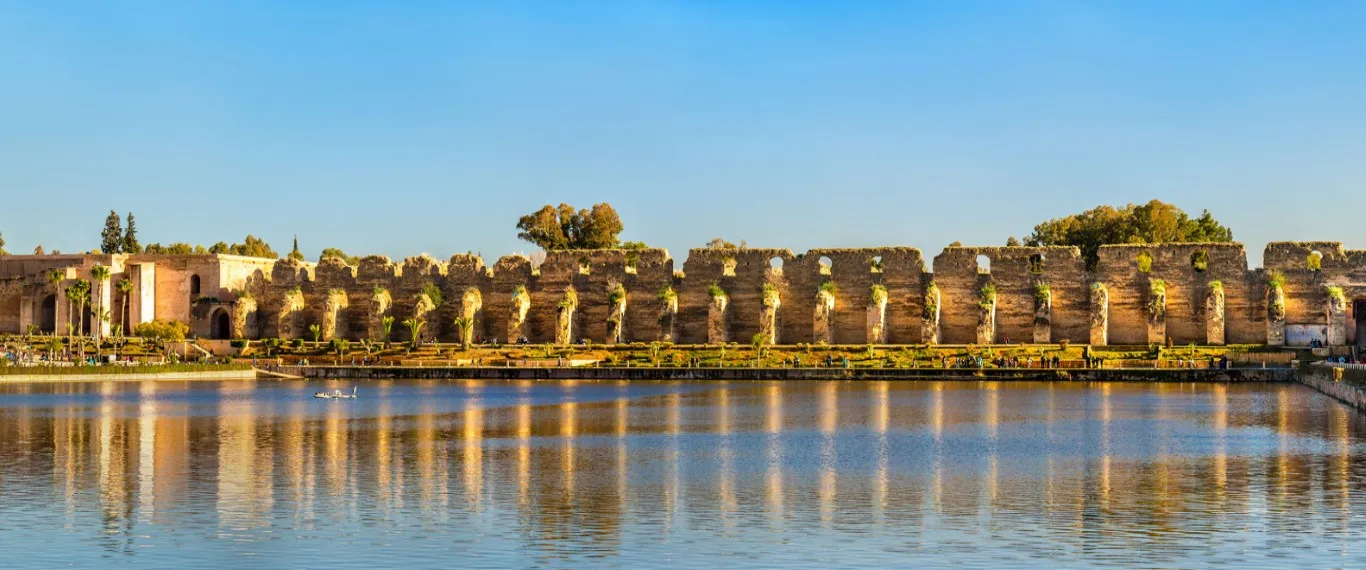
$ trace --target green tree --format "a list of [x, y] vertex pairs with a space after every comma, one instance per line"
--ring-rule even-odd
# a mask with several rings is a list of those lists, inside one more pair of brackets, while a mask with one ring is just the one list
[[91, 282], [81, 279], [77, 279], [68, 289], [68, 297], [76, 304], [74, 308], [78, 317], [75, 330], [84, 331], [85, 316], [84, 314], [86, 306], [90, 302]]
[[[63, 270], [57, 269], [49, 271], [47, 278], [48, 282], [53, 286], [55, 291], [59, 287], [60, 283], [65, 279], [65, 274]], [[59, 324], [54, 317], [54, 325], [53, 334], [55, 337], [58, 333], [58, 326]], [[54, 299], [54, 313], [56, 308]]]
[[315, 323], [310, 325], [308, 329], [310, 333], [313, 338], [313, 342], [316, 343], [320, 342], [320, 340], [322, 333], [322, 329], [321, 325]]
[[235, 243], [228, 247], [224, 253], [243, 256], [278, 259], [279, 255], [268, 243], [261, 239], [249, 234], [245, 238], [244, 243]]
[[337, 248], [324, 248], [321, 253], [319, 259], [320, 262], [326, 258], [333, 257], [341, 260], [347, 264], [347, 265], [354, 266], [358, 265], [360, 259], [356, 256], [349, 256], [343, 251]]
[[0, 233], [0, 256], [9, 255], [5, 248], [5, 241], [3, 237], [2, 233]]
[[137, 237], [134, 216], [129, 211], [126, 221], [127, 225], [123, 235], [121, 248], [123, 253], [130, 254], [137, 254], [142, 252], [142, 248]]
[[[111, 274], [111, 268], [97, 263], [90, 271], [95, 287], [92, 297], [93, 310], [96, 315], [107, 313], [107, 307], [104, 307], [103, 301], [104, 297], [104, 287], [108, 284]], [[101, 335], [98, 333], [103, 329], [96, 324], [94, 337], [98, 339]]]
[[731, 249], [729, 250], [740, 249], [737, 245], [720, 237], [716, 237], [706, 243], [706, 248], [711, 249]]
[[302, 253], [299, 248], [297, 235], [295, 235], [293, 241], [293, 250], [289, 253], [288, 258], [293, 260], [302, 261], [306, 258]]
[[575, 210], [572, 206], [563, 203], [557, 208], [547, 204], [537, 211], [520, 218], [517, 227], [520, 231], [517, 237], [535, 244], [547, 251], [571, 249], [603, 249], [620, 247], [619, 235], [623, 228], [622, 222], [613, 207], [607, 203], [596, 204], [590, 209]]
[[1143, 244], [1233, 241], [1231, 230], [1217, 222], [1207, 209], [1197, 218], [1192, 218], [1176, 206], [1156, 200], [1141, 205], [1128, 204], [1120, 208], [1103, 205], [1081, 213], [1055, 219], [1036, 225], [1031, 235], [1026, 238], [1025, 244], [1031, 246], [1063, 245], [1079, 247], [1089, 268], [1094, 268], [1098, 260], [1098, 252], [1101, 245], [1112, 244]]
[[225, 242], [220, 241], [209, 247], [208, 251], [212, 254], [231, 254], [231, 246]]
[[122, 309], [120, 313], [120, 320], [119, 327], [123, 330], [127, 330], [127, 323], [130, 312], [130, 305], [131, 295], [134, 289], [133, 281], [125, 278], [119, 281], [116, 285], [116, 290], [122, 295]]
[[414, 318], [408, 318], [401, 323], [409, 330], [411, 339], [411, 349], [417, 349], [419, 345], [421, 330], [425, 324], [425, 320]]
[[122, 250], [123, 240], [123, 232], [120, 217], [115, 211], [111, 210], [105, 222], [105, 226], [101, 233], [101, 244], [100, 251], [105, 254], [111, 254], [118, 253]]
[[469, 350], [471, 346], [473, 338], [474, 319], [469, 317], [461, 316], [454, 319], [454, 323], [460, 335], [461, 343], [464, 350]]
[[385, 316], [381, 318], [381, 326], [384, 344], [385, 348], [388, 348], [392, 335], [392, 331], [395, 320], [394, 316]]

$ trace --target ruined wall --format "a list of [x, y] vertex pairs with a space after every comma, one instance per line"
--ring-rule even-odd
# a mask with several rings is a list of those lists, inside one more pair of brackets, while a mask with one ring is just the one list
[[[22, 332], [27, 324], [42, 321], [41, 302], [99, 263], [113, 267], [110, 306], [117, 316], [123, 303], [113, 287], [119, 280], [146, 275], [156, 291], [135, 293], [138, 315], [188, 321], [196, 334], [209, 335], [216, 310], [231, 314], [232, 330], [251, 337], [308, 336], [310, 324], [343, 339], [377, 338], [382, 317], [394, 317], [392, 341], [409, 339], [402, 321], [418, 315], [425, 323], [423, 337], [455, 342], [466, 291], [478, 291], [473, 336], [505, 342], [522, 334], [535, 344], [555, 341], [564, 313], [559, 306], [571, 287], [578, 297], [566, 342], [613, 340], [609, 323], [618, 319], [608, 295], [617, 285], [626, 292], [620, 320], [622, 342], [650, 342], [664, 338], [670, 321], [661, 318], [671, 304], [660, 293], [670, 288], [677, 296], [672, 329], [678, 343], [707, 343], [709, 316], [724, 316], [721, 330], [729, 341], [746, 344], [766, 326], [764, 286], [772, 285], [779, 301], [771, 313], [777, 343], [822, 342], [815, 320], [823, 286], [835, 302], [828, 315], [830, 343], [867, 343], [881, 313], [886, 343], [907, 344], [928, 340], [922, 313], [929, 284], [940, 290], [940, 342], [951, 344], [984, 342], [1090, 341], [1091, 285], [1105, 284], [1107, 340], [1109, 344], [1146, 344], [1164, 336], [1178, 344], [1216, 342], [1263, 343], [1274, 324], [1268, 320], [1268, 274], [1281, 274], [1286, 324], [1327, 325], [1329, 290], [1342, 291], [1344, 308], [1334, 330], [1348, 342], [1356, 342], [1355, 301], [1366, 300], [1366, 252], [1344, 250], [1338, 242], [1280, 242], [1267, 245], [1264, 270], [1249, 270], [1241, 244], [1118, 245], [1101, 247], [1097, 267], [1088, 271], [1076, 247], [949, 247], [935, 257], [931, 274], [917, 249], [906, 247], [810, 250], [798, 255], [787, 249], [691, 250], [680, 271], [665, 249], [551, 252], [537, 269], [523, 256], [505, 256], [488, 267], [478, 255], [457, 254], [444, 261], [420, 255], [397, 262], [378, 256], [364, 258], [354, 267], [332, 258], [319, 264], [215, 255], [185, 256], [12, 256], [0, 260], [0, 332]], [[520, 331], [509, 331], [515, 291], [524, 288], [531, 303]], [[1208, 301], [1212, 282], [1220, 282], [1223, 304], [1223, 338]], [[1149, 302], [1155, 279], [1166, 285], [1161, 321], [1153, 321]], [[421, 310], [420, 294], [434, 286], [442, 300], [430, 313]], [[869, 312], [875, 284], [887, 292], [885, 313]], [[712, 286], [726, 293], [725, 313], [713, 309]], [[46, 278], [53, 268], [65, 272], [62, 283], [54, 287]], [[199, 276], [199, 303], [193, 303], [190, 277]], [[64, 302], [58, 303], [57, 322], [66, 322]], [[988, 284], [995, 292], [989, 303], [981, 293]]]

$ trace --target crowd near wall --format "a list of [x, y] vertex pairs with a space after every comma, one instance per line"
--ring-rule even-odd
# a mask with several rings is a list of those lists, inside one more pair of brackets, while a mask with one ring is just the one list
[[[421, 255], [396, 262], [380, 256], [365, 257], [353, 266], [333, 257], [318, 263], [221, 255], [81, 255], [0, 257], [0, 333], [57, 332], [71, 317], [63, 292], [79, 279], [90, 280], [94, 265], [112, 268], [105, 305], [114, 316], [110, 325], [159, 319], [187, 321], [194, 335], [215, 338], [308, 338], [317, 324], [324, 338], [379, 339], [388, 324], [392, 341], [410, 339], [408, 319], [423, 322], [422, 338], [455, 342], [462, 332], [456, 318], [469, 317], [476, 341], [578, 342], [795, 343], [866, 344], [1070, 342], [1133, 345], [1157, 343], [1196, 344], [1312, 342], [1316, 334], [1329, 344], [1356, 343], [1356, 300], [1366, 300], [1366, 251], [1346, 251], [1338, 242], [1277, 242], [1266, 246], [1263, 269], [1249, 270], [1244, 246], [1234, 243], [1102, 246], [1095, 267], [1090, 268], [1075, 247], [949, 247], [934, 257], [932, 272], [919, 250], [907, 247], [815, 249], [799, 254], [787, 249], [694, 249], [680, 266], [663, 249], [550, 251], [538, 267], [524, 256], [506, 256], [489, 265], [475, 254], [458, 254], [444, 261]], [[115, 288], [122, 279], [134, 282], [131, 295]]]

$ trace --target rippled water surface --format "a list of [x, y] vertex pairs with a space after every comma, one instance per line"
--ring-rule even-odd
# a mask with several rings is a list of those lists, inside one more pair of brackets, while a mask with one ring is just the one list
[[923, 382], [645, 383], [420, 381], [364, 383], [357, 401], [317, 401], [311, 393], [352, 384], [263, 382], [0, 385], [0, 566], [7, 567], [569, 567], [1134, 567], [1360, 567], [1366, 564], [1366, 490], [1362, 417], [1299, 385], [1233, 385]]

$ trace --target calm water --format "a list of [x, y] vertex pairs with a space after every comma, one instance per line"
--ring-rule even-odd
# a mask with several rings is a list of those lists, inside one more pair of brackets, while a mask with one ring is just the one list
[[960, 567], [1130, 567], [1135, 566], [1362, 567], [1366, 561], [1366, 423], [1354, 412], [1301, 386], [978, 383], [800, 383], [374, 382], [361, 385], [359, 401], [315, 401], [312, 392], [351, 384], [260, 382], [0, 386], [0, 567], [597, 567], [949, 566]]

